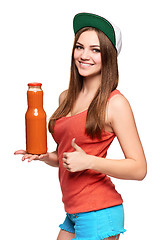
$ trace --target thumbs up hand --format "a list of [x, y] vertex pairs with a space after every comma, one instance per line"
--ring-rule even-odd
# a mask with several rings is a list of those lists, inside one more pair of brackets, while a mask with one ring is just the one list
[[90, 163], [90, 155], [86, 154], [75, 142], [75, 138], [73, 138], [71, 144], [74, 149], [74, 152], [67, 152], [63, 153], [63, 165], [68, 171], [73, 172], [83, 171], [84, 170], [89, 169]]

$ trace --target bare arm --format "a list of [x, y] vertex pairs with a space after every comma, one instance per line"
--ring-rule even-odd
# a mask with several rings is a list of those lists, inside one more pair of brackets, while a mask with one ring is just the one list
[[58, 151], [57, 150], [51, 153], [49, 153], [48, 158], [45, 160], [44, 161], [45, 163], [51, 166], [55, 167], [59, 167], [58, 155]]
[[108, 110], [109, 121], [111, 126], [117, 137], [125, 157], [125, 159], [114, 159], [116, 160], [99, 158], [95, 157], [90, 157], [93, 159], [90, 161], [91, 165], [90, 168], [99, 172], [101, 172], [113, 177], [121, 179], [142, 180], [146, 176], [147, 168], [146, 160], [141, 142], [139, 137], [134, 118], [130, 105], [124, 97], [120, 95], [117, 95], [110, 99]]

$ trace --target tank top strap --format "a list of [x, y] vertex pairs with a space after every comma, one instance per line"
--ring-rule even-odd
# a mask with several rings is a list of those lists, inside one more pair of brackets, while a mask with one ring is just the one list
[[113, 96], [117, 94], [121, 94], [122, 96], [122, 93], [117, 89], [116, 89], [111, 92], [109, 97], [108, 100], [113, 97]]

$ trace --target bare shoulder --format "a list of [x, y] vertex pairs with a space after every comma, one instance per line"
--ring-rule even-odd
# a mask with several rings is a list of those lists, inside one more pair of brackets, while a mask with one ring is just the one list
[[130, 106], [129, 102], [125, 96], [120, 94], [118, 94], [114, 95], [113, 97], [111, 97], [109, 101], [111, 103], [109, 103], [111, 107], [119, 108], [120, 106], [122, 108], [128, 105], [129, 106]]
[[59, 104], [61, 104], [63, 102], [67, 95], [68, 90], [65, 90], [60, 94], [59, 99]]
[[113, 96], [109, 101], [108, 110], [110, 121], [113, 122], [114, 120], [123, 116], [123, 117], [127, 117], [132, 116], [133, 118], [133, 113], [129, 102], [124, 96], [120, 94], [117, 94]]

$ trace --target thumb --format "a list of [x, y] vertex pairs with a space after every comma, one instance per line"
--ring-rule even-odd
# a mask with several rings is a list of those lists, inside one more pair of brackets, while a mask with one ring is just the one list
[[73, 138], [71, 144], [75, 151], [82, 151], [80, 152], [84, 151], [75, 143], [75, 138]]

